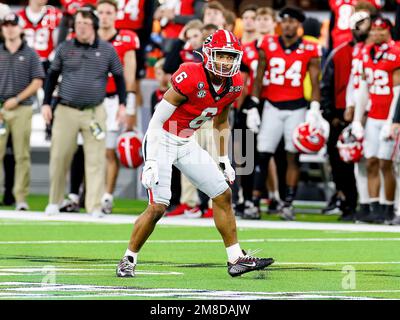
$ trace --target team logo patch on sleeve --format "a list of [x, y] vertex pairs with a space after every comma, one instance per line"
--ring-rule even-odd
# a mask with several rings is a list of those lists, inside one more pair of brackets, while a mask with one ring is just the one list
[[202, 90], [198, 92], [197, 95], [198, 98], [204, 98], [206, 95], [206, 91], [204, 90]]

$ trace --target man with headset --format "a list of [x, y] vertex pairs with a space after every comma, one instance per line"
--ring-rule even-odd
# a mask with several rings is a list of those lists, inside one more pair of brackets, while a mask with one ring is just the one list
[[[80, 131], [84, 140], [86, 193], [85, 204], [87, 212], [95, 216], [102, 216], [101, 207], [101, 198], [104, 192], [105, 166], [105, 129], [106, 113], [103, 105], [103, 101], [106, 95], [106, 84], [110, 72], [114, 77], [121, 106], [117, 115], [120, 122], [124, 118], [126, 93], [122, 67], [119, 57], [110, 43], [97, 38], [98, 20], [97, 14], [92, 8], [82, 7], [77, 11], [74, 21], [75, 38], [64, 42], [58, 47], [46, 79], [44, 104], [42, 108], [42, 115], [48, 124], [54, 116], [50, 156], [50, 182], [49, 203], [46, 209], [46, 214], [58, 214], [59, 206], [64, 197], [65, 178], [77, 146], [77, 136]], [[50, 104], [52, 95], [60, 75], [62, 79], [59, 85], [59, 102], [53, 114]]]

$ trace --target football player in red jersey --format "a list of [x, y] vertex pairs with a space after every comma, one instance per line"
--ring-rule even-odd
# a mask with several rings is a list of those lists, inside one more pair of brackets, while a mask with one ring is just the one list
[[368, 2], [377, 9], [380, 9], [384, 6], [385, 2], [384, 0], [329, 0], [329, 4], [331, 9], [332, 14], [330, 28], [330, 48], [334, 49], [341, 44], [352, 40], [352, 32], [350, 26], [350, 18], [354, 12], [355, 6], [359, 3], [364, 2]]
[[[237, 239], [236, 224], [231, 203], [231, 191], [225, 179], [232, 183], [235, 178], [235, 172], [230, 163], [227, 153], [227, 145], [230, 132], [228, 118], [230, 106], [241, 93], [243, 88], [243, 81], [239, 71], [242, 53], [241, 45], [233, 34], [221, 28], [205, 40], [203, 47], [204, 63], [184, 63], [171, 78], [172, 87], [166, 92], [163, 99], [159, 104], [150, 122], [143, 144], [143, 152], [145, 160], [141, 181], [149, 193], [149, 206], [136, 221], [128, 248], [116, 271], [118, 277], [133, 277], [137, 261], [137, 254], [154, 229], [157, 222], [163, 215], [169, 203], [172, 165], [176, 167], [191, 180], [196, 187], [208, 195], [213, 201], [214, 221], [223, 239], [228, 257], [228, 273], [232, 276], [238, 276], [247, 272], [262, 269], [273, 263], [273, 259], [256, 258], [242, 251]], [[213, 119], [220, 164], [223, 174], [211, 156], [196, 143], [192, 134], [210, 119]]]
[[[351, 17], [350, 22], [350, 26], [352, 30], [354, 42], [352, 54], [352, 66], [346, 92], [346, 110], [344, 114], [344, 119], [349, 122], [354, 121], [355, 93], [359, 87], [362, 76], [362, 61], [363, 51], [366, 45], [371, 42], [369, 35], [371, 24], [371, 19], [377, 12], [375, 7], [370, 2], [359, 2], [355, 7], [355, 12]], [[355, 220], [359, 221], [370, 213], [367, 172], [366, 165], [366, 160], [364, 156], [359, 162], [355, 163], [354, 169], [358, 194], [359, 209], [355, 216]], [[361, 123], [365, 121], [365, 115], [360, 115], [360, 121], [352, 123], [351, 131], [355, 138], [361, 141], [363, 137], [363, 128]], [[342, 62], [338, 59], [338, 65]]]
[[[344, 42], [331, 51], [326, 60], [323, 71], [321, 85], [321, 102], [324, 117], [330, 124], [330, 135], [327, 144], [327, 150], [332, 170], [332, 177], [335, 184], [335, 191], [327, 205], [322, 212], [326, 214], [330, 214], [336, 211], [341, 212], [340, 220], [345, 221], [351, 221], [360, 216], [368, 214], [369, 209], [368, 193], [365, 194], [365, 189], [361, 184], [359, 190], [361, 194], [359, 198], [360, 202], [360, 209], [356, 215], [357, 199], [357, 190], [356, 181], [361, 182], [364, 176], [364, 185], [367, 185], [366, 175], [356, 179], [354, 172], [354, 163], [341, 161], [337, 146], [338, 139], [344, 129], [352, 120], [352, 114], [354, 113], [353, 90], [354, 86], [358, 85], [360, 75], [359, 72], [359, 65], [361, 61], [357, 56], [361, 54], [361, 50], [368, 36], [370, 27], [370, 17], [369, 10], [376, 11], [372, 4], [363, 2], [356, 5], [356, 12], [350, 17], [350, 26], [353, 36], [351, 41]], [[363, 173], [362, 164], [356, 164], [357, 177], [361, 176], [357, 172]]]
[[[394, 140], [390, 139], [392, 120], [400, 94], [400, 49], [391, 38], [391, 21], [385, 18], [377, 17], [372, 21], [371, 32], [371, 40], [374, 42], [366, 47], [362, 59], [363, 77], [356, 94], [355, 122], [359, 121], [365, 110], [366, 100], [361, 98], [369, 95], [371, 105], [365, 126], [364, 151], [367, 162], [368, 186], [371, 213], [362, 219], [360, 221], [380, 223], [394, 219], [394, 202], [396, 186], [396, 179], [394, 172], [392, 159], [396, 144]], [[379, 196], [381, 182], [380, 173], [383, 177], [385, 203], [380, 203]]]
[[115, 25], [118, 9], [115, 0], [99, 0], [97, 4], [97, 11], [99, 18], [99, 27], [98, 34], [100, 38], [111, 43], [115, 49], [124, 67], [124, 74], [127, 93], [126, 112], [126, 120], [123, 116], [124, 108], [120, 107], [113, 77], [109, 77], [106, 89], [107, 95], [104, 103], [107, 114], [106, 152], [107, 164], [106, 189], [101, 201], [103, 213], [108, 214], [112, 212], [113, 200], [113, 194], [115, 187], [119, 169], [119, 164], [116, 151], [118, 137], [123, 130], [132, 130], [135, 123], [135, 112], [136, 102], [135, 87], [136, 57], [135, 52], [140, 46], [139, 40], [135, 32], [128, 30], [116, 30]]
[[152, 29], [153, 19], [152, 19], [155, 8], [154, 7], [154, 1], [138, 0], [116, 0], [118, 5], [118, 10], [116, 24], [116, 28], [135, 31], [140, 39], [141, 47], [136, 53], [137, 55], [137, 65], [136, 78], [141, 80], [145, 75], [145, 62], [144, 49], [149, 42]]
[[[282, 36], [266, 36], [259, 47], [259, 57], [257, 75], [250, 102], [247, 104], [250, 129], [258, 131], [257, 121], [251, 120], [253, 118], [257, 119], [258, 115], [257, 108], [260, 98], [265, 99], [263, 108], [262, 121], [258, 136], [257, 147], [259, 154], [256, 169], [257, 173], [255, 187], [253, 194], [254, 210], [259, 211], [261, 192], [265, 183], [269, 161], [275, 152], [280, 140], [284, 137], [288, 165], [286, 177], [286, 192], [284, 205], [280, 213], [283, 220], [294, 220], [292, 203], [294, 199], [299, 176], [298, 157], [298, 150], [293, 146], [292, 135], [296, 127], [305, 120], [316, 125], [321, 116], [319, 109], [320, 92], [319, 87], [320, 59], [321, 51], [318, 45], [307, 41], [298, 36], [298, 30], [306, 17], [300, 9], [293, 7], [285, 7], [279, 14], [281, 21]], [[303, 88], [303, 81], [308, 70], [312, 84], [312, 101], [306, 118], [306, 111], [307, 103], [304, 97]]]
[[[247, 22], [247, 41], [242, 38], [243, 47], [242, 72], [246, 85], [242, 95], [238, 101], [238, 106], [241, 110], [237, 112], [236, 119], [236, 128], [242, 130], [247, 128], [246, 122], [247, 118], [243, 111], [247, 112], [246, 104], [249, 100], [254, 86], [254, 82], [258, 64], [258, 52], [257, 43], [263, 39], [267, 35], [273, 35], [275, 31], [276, 21], [274, 10], [268, 7], [257, 7], [249, 5], [243, 9], [242, 19]], [[244, 202], [239, 204], [235, 208], [236, 214], [246, 219], [258, 219], [261, 217], [258, 212], [254, 210], [252, 199], [252, 195], [254, 183], [254, 173], [240, 176], [240, 181], [243, 191]], [[269, 197], [268, 213], [276, 213], [280, 206], [280, 197], [278, 187], [278, 181], [276, 163], [273, 157], [269, 163], [267, 183]], [[242, 150], [246, 150], [246, 138], [241, 143]], [[253, 27], [257, 34], [252, 34]], [[249, 133], [248, 131], [244, 136], [246, 137]], [[253, 158], [256, 159], [256, 153]], [[243, 26], [245, 31], [246, 25]], [[255, 19], [252, 22], [251, 18]]]
[[56, 45], [58, 36], [57, 32], [62, 16], [62, 12], [58, 9], [52, 6], [47, 5], [47, 0], [29, 0], [28, 6], [18, 12], [24, 31], [25, 38], [29, 46], [35, 49], [39, 55], [46, 71], [49, 64], [49, 57]]

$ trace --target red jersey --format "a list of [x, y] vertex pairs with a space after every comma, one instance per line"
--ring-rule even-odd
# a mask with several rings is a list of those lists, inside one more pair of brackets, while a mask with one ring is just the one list
[[[335, 48], [341, 44], [345, 42], [351, 41], [353, 37], [352, 32], [350, 28], [350, 17], [354, 12], [354, 8], [358, 2], [358, 0], [329, 0], [329, 4], [335, 18], [333, 27], [331, 33], [333, 48]], [[363, 0], [371, 3], [378, 9], [382, 8], [384, 4], [385, 0]]]
[[207, 70], [204, 68], [203, 63], [183, 63], [180, 67], [171, 77], [171, 83], [174, 89], [181, 94], [187, 97], [186, 102], [179, 106], [171, 116], [164, 124], [163, 128], [167, 131], [181, 137], [189, 137], [207, 121], [220, 114], [224, 109], [230, 105], [241, 95], [243, 88], [243, 80], [240, 73], [226, 79], [225, 84], [216, 92], [210, 79]]
[[[166, 3], [168, 6], [168, 2], [170, 2], [172, 6], [170, 7], [174, 9], [174, 11], [175, 15], [188, 16], [190, 16], [194, 14], [194, 8], [193, 4], [194, 0], [184, 0], [186, 1], [178, 0], [173, 0], [171, 1], [167, 1]], [[178, 38], [179, 34], [185, 25], [181, 24], [177, 24], [173, 22], [168, 22], [163, 31], [165, 38]]]
[[396, 46], [394, 40], [379, 46], [372, 44], [367, 46], [363, 58], [363, 66], [370, 93], [371, 108], [367, 116], [376, 119], [387, 119], [389, 113], [391, 102], [393, 98], [393, 73], [395, 70], [400, 68], [400, 48]]
[[351, 70], [352, 77], [353, 89], [358, 89], [363, 72], [363, 56], [365, 53], [365, 46], [366, 48], [365, 42], [359, 42], [354, 46], [352, 54], [352, 72]]
[[253, 89], [256, 74], [258, 65], [258, 58], [259, 58], [257, 45], [257, 41], [253, 41], [245, 44], [243, 44], [243, 50], [242, 63], [248, 68], [249, 72], [248, 80], [247, 81], [246, 85], [248, 90], [248, 94], [251, 94]]
[[333, 48], [335, 48], [341, 44], [345, 42], [351, 41], [353, 37], [352, 32], [350, 28], [350, 18], [354, 11], [354, 7], [357, 3], [357, 0], [330, 0], [329, 4], [335, 18], [333, 27], [331, 33]]
[[137, 30], [143, 28], [144, 18], [144, 6], [145, 0], [117, 0], [118, 6], [118, 11], [116, 25], [116, 29], [122, 29]]
[[[136, 33], [132, 31], [128, 30], [119, 30], [115, 36], [109, 41], [115, 49], [119, 57], [122, 64], [124, 65], [124, 57], [127, 51], [136, 50], [140, 48], [140, 44], [139, 39]], [[116, 92], [116, 87], [114, 79], [112, 75], [109, 75], [108, 82], [107, 81], [106, 91], [108, 94], [112, 94]]]
[[55, 48], [55, 44], [53, 40], [53, 33], [55, 29], [59, 26], [60, 21], [62, 17], [62, 12], [58, 9], [54, 7], [50, 6], [45, 6], [43, 10], [43, 15], [41, 19], [35, 24], [29, 20], [27, 13], [27, 8], [23, 9], [18, 12], [19, 17], [22, 22], [22, 26], [24, 30], [24, 34], [28, 45], [36, 51], [42, 60], [47, 60], [50, 54]]
[[265, 52], [266, 60], [266, 74], [267, 80], [266, 84], [263, 82], [261, 97], [268, 100], [277, 107], [283, 106], [285, 103], [290, 101], [294, 108], [305, 106], [305, 102], [303, 88], [303, 83], [308, 69], [308, 65], [311, 59], [321, 57], [321, 49], [319, 45], [301, 38], [289, 48], [285, 48], [281, 38], [277, 36], [264, 37], [259, 47]]
[[77, 9], [85, 5], [89, 4], [95, 6], [96, 6], [97, 0], [61, 0], [61, 3], [65, 10], [68, 14], [73, 15], [75, 14]]

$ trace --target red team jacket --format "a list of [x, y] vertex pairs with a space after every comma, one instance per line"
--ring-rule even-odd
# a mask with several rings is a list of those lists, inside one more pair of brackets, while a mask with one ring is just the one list
[[186, 138], [191, 136], [202, 124], [218, 115], [241, 95], [243, 88], [243, 80], [240, 73], [230, 78], [226, 78], [226, 84], [216, 93], [214, 89], [208, 74], [202, 63], [183, 63], [180, 67], [172, 76], [171, 83], [174, 89], [181, 94], [188, 98], [183, 104], [179, 106], [169, 119], [165, 122], [163, 128], [167, 131], [181, 137]]
[[51, 6], [46, 6], [46, 12], [41, 19], [37, 24], [33, 24], [28, 18], [26, 12], [26, 7], [18, 12], [24, 31], [25, 38], [27, 42], [30, 47], [36, 50], [42, 61], [47, 60], [50, 54], [55, 48], [55, 44], [53, 41], [53, 34], [54, 30], [58, 27], [62, 16], [61, 10]]
[[265, 36], [259, 47], [265, 52], [266, 58], [266, 71], [261, 94], [261, 97], [268, 100], [275, 106], [279, 108], [285, 108], [296, 109], [306, 106], [303, 90], [303, 83], [308, 69], [308, 65], [311, 59], [321, 57], [321, 50], [319, 45], [300, 38], [298, 42], [293, 45], [289, 48], [284, 48], [283, 44], [278, 36]]
[[335, 107], [338, 109], [346, 109], [346, 93], [350, 75], [352, 71], [353, 57], [354, 47], [351, 42], [347, 42], [342, 44], [336, 48], [333, 56], [334, 72], [333, 81], [334, 79]]
[[[119, 30], [115, 36], [109, 41], [115, 49], [120, 59], [122, 64], [124, 65], [124, 57], [127, 51], [135, 50], [139, 49], [140, 45], [139, 39], [136, 33], [132, 31], [128, 30]], [[109, 76], [107, 84], [106, 89], [107, 94], [112, 94], [116, 93], [116, 87], [114, 79], [112, 75]]]
[[393, 73], [395, 70], [400, 68], [400, 47], [393, 41], [378, 46], [373, 44], [367, 46], [363, 52], [363, 67], [368, 85], [370, 94], [371, 106], [368, 116], [375, 119], [387, 119], [392, 99], [393, 99]]

